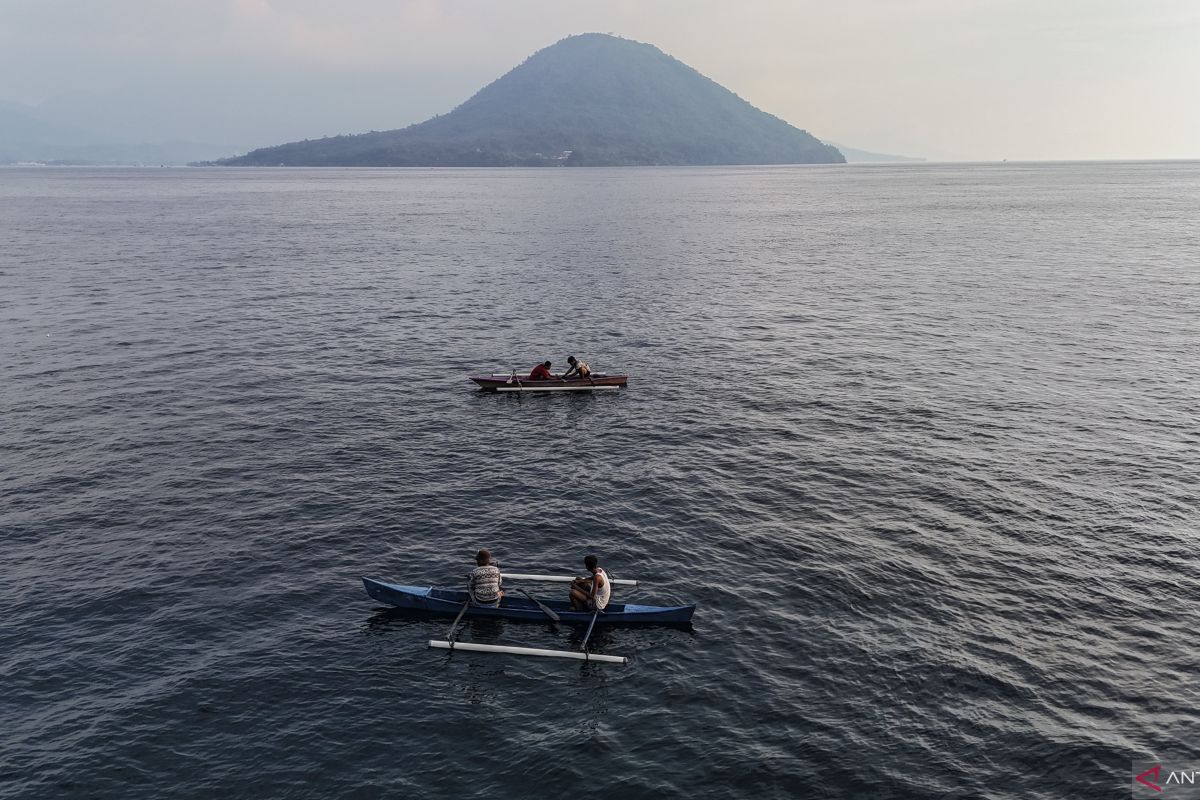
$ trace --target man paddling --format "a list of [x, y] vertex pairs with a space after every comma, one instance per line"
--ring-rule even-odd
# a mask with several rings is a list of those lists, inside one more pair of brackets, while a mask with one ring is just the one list
[[504, 593], [501, 587], [502, 577], [499, 568], [491, 563], [491, 552], [486, 549], [480, 549], [476, 555], [477, 567], [469, 574], [468, 589], [472, 605], [491, 606], [499, 606]]
[[586, 362], [576, 359], [573, 355], [568, 357], [567, 362], [572, 366], [569, 370], [561, 376], [564, 380], [572, 378], [586, 378], [590, 376], [591, 371]]
[[527, 380], [531, 381], [548, 380], [552, 380], [553, 376], [550, 371], [552, 365], [550, 360], [545, 362], [534, 367]]
[[584, 558], [584, 564], [591, 577], [577, 578], [572, 582], [570, 592], [570, 602], [573, 611], [592, 611], [603, 610], [608, 604], [611, 594], [611, 584], [603, 568], [598, 566], [597, 556], [589, 554]]

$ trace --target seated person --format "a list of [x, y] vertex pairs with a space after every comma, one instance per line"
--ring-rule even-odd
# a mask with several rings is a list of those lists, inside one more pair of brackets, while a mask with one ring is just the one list
[[547, 361], [534, 367], [527, 380], [531, 381], [544, 380], [552, 380], [554, 376], [550, 373], [551, 361]]
[[608, 604], [611, 597], [611, 584], [603, 568], [599, 567], [597, 556], [588, 554], [583, 561], [591, 577], [579, 578], [572, 582], [570, 592], [570, 601], [572, 610], [579, 611], [591, 611], [604, 610]]
[[591, 371], [587, 363], [577, 359], [573, 356], [569, 356], [567, 360], [571, 367], [568, 371], [561, 376], [563, 379], [576, 378], [586, 378], [590, 376]]
[[505, 592], [501, 587], [502, 576], [498, 567], [492, 564], [490, 551], [486, 549], [480, 549], [476, 555], [477, 567], [469, 574], [468, 589], [470, 600], [473, 605], [489, 606], [498, 607]]

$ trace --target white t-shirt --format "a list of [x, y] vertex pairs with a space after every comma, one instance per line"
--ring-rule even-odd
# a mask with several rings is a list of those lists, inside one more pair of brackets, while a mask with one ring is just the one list
[[593, 607], [599, 609], [604, 609], [607, 605], [611, 596], [611, 583], [606, 572], [598, 566], [595, 572], [604, 578], [603, 584], [597, 588], [593, 601]]

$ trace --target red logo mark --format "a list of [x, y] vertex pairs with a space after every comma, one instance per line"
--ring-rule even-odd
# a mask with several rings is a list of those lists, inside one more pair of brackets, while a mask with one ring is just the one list
[[1160, 786], [1147, 780], [1147, 776], [1153, 776], [1154, 780], [1159, 780], [1160, 774], [1161, 764], [1157, 764], [1152, 768], [1136, 776], [1135, 780], [1140, 783], [1154, 790], [1159, 792], [1163, 791]]

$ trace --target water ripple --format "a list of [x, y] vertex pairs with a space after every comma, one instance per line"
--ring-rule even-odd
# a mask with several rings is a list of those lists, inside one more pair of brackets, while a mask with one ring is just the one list
[[[5, 170], [0, 186], [0, 528], [0, 795], [16, 797], [356, 797], [562, 796], [582, 790], [622, 797], [1094, 798], [1125, 793], [1130, 762], [1162, 752], [1196, 756], [1193, 634], [1200, 620], [1195, 529], [1200, 468], [1200, 274], [1194, 269], [1200, 170], [1194, 163], [651, 170]], [[359, 576], [457, 583], [477, 546], [491, 546], [504, 566], [572, 572], [586, 550], [643, 583], [627, 600], [699, 602], [694, 628], [599, 631], [597, 648], [635, 657], [626, 669], [444, 654], [423, 647], [448, 623], [383, 612], [360, 591]], [[629, 391], [592, 397], [486, 397], [470, 390], [466, 373], [564, 360], [569, 351], [633, 376]], [[465, 637], [569, 648], [579, 631], [478, 620]]]

